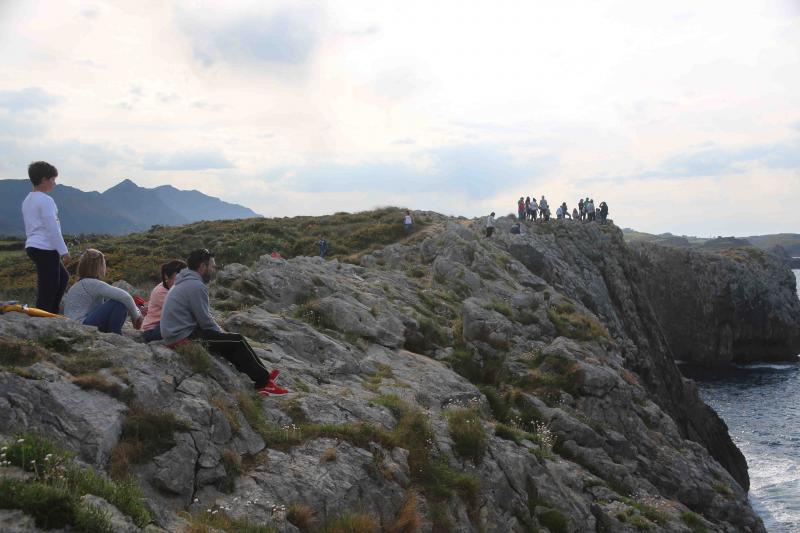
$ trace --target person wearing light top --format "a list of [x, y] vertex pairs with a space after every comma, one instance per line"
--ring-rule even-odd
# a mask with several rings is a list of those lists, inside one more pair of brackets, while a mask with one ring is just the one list
[[34, 189], [27, 195], [22, 204], [22, 212], [26, 234], [26, 253], [36, 266], [37, 276], [37, 292], [36, 307], [51, 313], [58, 313], [61, 300], [68, 283], [69, 275], [64, 265], [69, 263], [70, 256], [62, 235], [56, 204], [48, 194], [55, 187], [58, 171], [54, 166], [43, 161], [30, 163], [28, 173]]
[[65, 297], [64, 314], [69, 318], [83, 324], [97, 327], [101, 332], [120, 334], [127, 315], [131, 317], [131, 321], [135, 329], [140, 329], [143, 321], [142, 315], [130, 294], [123, 290], [112, 286], [100, 280], [106, 275], [107, 268], [104, 256], [98, 249], [87, 249], [78, 262], [77, 274], [80, 279], [70, 289]]
[[407, 237], [410, 233], [411, 233], [413, 225], [413, 220], [411, 214], [409, 210], [407, 210], [404, 219], [404, 232]]
[[495, 212], [491, 212], [489, 216], [487, 217], [486, 222], [486, 237], [491, 237], [495, 229]]
[[142, 326], [143, 337], [146, 343], [162, 339], [160, 329], [160, 323], [163, 305], [169, 290], [174, 284], [177, 274], [187, 266], [185, 262], [178, 260], [174, 260], [161, 265], [161, 272], [162, 282], [155, 286], [151, 292], [148, 304], [148, 308]]

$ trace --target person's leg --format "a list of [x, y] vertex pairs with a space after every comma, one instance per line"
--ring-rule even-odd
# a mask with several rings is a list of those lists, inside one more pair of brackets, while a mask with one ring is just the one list
[[59, 281], [53, 304], [55, 314], [59, 312], [61, 301], [69, 281], [69, 274], [60, 257], [58, 259], [59, 276], [58, 279]]
[[57, 294], [60, 282], [59, 277], [59, 264], [60, 262], [57, 251], [51, 250], [42, 250], [30, 247], [26, 249], [27, 256], [35, 263], [37, 274], [37, 290], [36, 307], [43, 310], [53, 313], [58, 313], [58, 308], [53, 309], [53, 303]]
[[224, 333], [211, 330], [198, 329], [194, 332], [193, 337], [201, 339], [206, 343], [210, 352], [222, 357], [230, 362], [241, 372], [245, 373], [254, 381], [256, 388], [261, 388], [268, 384], [270, 373], [243, 337], [235, 333]]
[[83, 324], [97, 327], [100, 332], [121, 334], [122, 326], [127, 316], [127, 309], [124, 304], [114, 300], [109, 300], [91, 311], [84, 320]]
[[159, 340], [162, 340], [160, 329], [160, 322], [157, 322], [152, 329], [146, 330], [143, 333], [143, 337], [145, 342], [147, 343]]

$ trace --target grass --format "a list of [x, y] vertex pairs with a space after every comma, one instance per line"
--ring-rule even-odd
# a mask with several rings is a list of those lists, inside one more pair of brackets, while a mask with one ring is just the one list
[[505, 301], [496, 299], [492, 299], [490, 303], [483, 307], [488, 310], [493, 310], [503, 315], [508, 318], [512, 318], [513, 312], [509, 304]]
[[681, 514], [681, 519], [687, 527], [689, 527], [693, 533], [707, 533], [708, 529], [704, 526], [704, 522], [700, 515], [690, 511], [686, 511]]
[[6, 458], [11, 464], [33, 473], [33, 478], [29, 481], [0, 480], [0, 508], [20, 509], [33, 517], [39, 527], [47, 529], [72, 525], [79, 531], [111, 531], [107, 518], [96, 509], [88, 508], [80, 502], [80, 497], [86, 493], [102, 497], [132, 519], [139, 527], [143, 527], [152, 521], [152, 517], [137, 483], [131, 477], [118, 481], [112, 481], [90, 468], [84, 468], [74, 462], [71, 455], [58, 449], [50, 441], [34, 435], [23, 435], [16, 437], [5, 449]]
[[192, 515], [184, 516], [189, 521], [184, 533], [215, 533], [219, 531], [223, 531], [227, 533], [278, 533], [278, 529], [270, 524], [262, 524], [246, 519], [237, 519], [231, 517], [221, 510], [216, 509], [212, 512], [203, 511]]
[[176, 444], [174, 437], [174, 432], [187, 431], [191, 428], [188, 424], [177, 419], [173, 413], [167, 412], [152, 412], [134, 407], [123, 422], [121, 435], [119, 441], [112, 451], [108, 469], [114, 478], [124, 477], [130, 474], [131, 465], [141, 464], [170, 449]]
[[567, 533], [570, 531], [568, 526], [569, 522], [566, 516], [559, 511], [554, 509], [549, 509], [539, 514], [538, 519], [541, 524], [548, 528], [549, 531], [553, 533]]
[[29, 341], [21, 341], [13, 339], [0, 338], [0, 367], [6, 368], [21, 367], [27, 367], [43, 359], [48, 355], [46, 351]]
[[378, 530], [378, 523], [371, 515], [359, 513], [347, 512], [325, 525], [323, 529], [324, 533], [376, 533]]
[[546, 399], [558, 398], [560, 391], [564, 391], [574, 396], [578, 394], [584, 379], [583, 370], [578, 362], [562, 355], [543, 355], [536, 358], [531, 365], [531, 369], [525, 377], [517, 380], [515, 384], [522, 389], [534, 392]]
[[94, 373], [90, 374], [84, 374], [73, 378], [71, 382], [85, 390], [95, 390], [115, 398], [125, 403], [129, 402], [133, 399], [134, 395], [132, 387], [124, 387], [116, 383], [110, 381], [98, 374]]
[[461, 375], [474, 384], [481, 385], [499, 385], [504, 378], [503, 363], [502, 359], [484, 359], [478, 354], [473, 354], [465, 345], [456, 345], [448, 361], [455, 372]]
[[578, 340], [610, 340], [610, 335], [603, 325], [594, 318], [583, 314], [576, 311], [573, 305], [569, 303], [564, 303], [552, 306], [548, 310], [548, 317], [555, 327], [559, 335]]
[[[230, 263], [249, 264], [276, 248], [287, 259], [299, 255], [314, 256], [318, 254], [317, 240], [320, 233], [325, 233], [329, 242], [328, 258], [348, 259], [404, 239], [402, 224], [404, 210], [392, 207], [357, 213], [340, 213], [320, 217], [262, 218], [216, 221], [204, 221], [176, 227], [153, 226], [149, 231], [116, 237], [95, 235], [67, 237], [67, 241], [73, 243], [70, 250], [74, 257], [87, 248], [96, 248], [104, 252], [108, 265], [107, 281], [123, 279], [134, 285], [151, 287], [160, 281], [159, 270], [161, 264], [172, 258], [185, 259], [190, 251], [198, 248], [211, 247], [221, 268]], [[4, 299], [20, 299], [32, 304], [31, 297], [35, 297], [36, 273], [32, 262], [15, 250], [0, 256], [0, 297]], [[429, 224], [424, 215], [415, 214], [413, 237]], [[71, 275], [75, 276], [76, 260], [67, 267]]]
[[95, 353], [84, 352], [73, 355], [65, 356], [58, 364], [59, 367], [75, 376], [83, 374], [94, 373], [104, 368], [113, 367], [113, 362], [107, 356]]
[[418, 497], [415, 491], [409, 489], [405, 500], [397, 515], [395, 521], [386, 528], [387, 533], [416, 533], [421, 530], [422, 522], [418, 508]]
[[382, 363], [377, 363], [377, 371], [372, 375], [365, 379], [362, 385], [362, 387], [372, 392], [377, 392], [383, 380], [393, 377], [392, 369], [389, 365]]
[[488, 439], [479, 414], [475, 408], [461, 408], [448, 411], [445, 414], [454, 444], [453, 448], [456, 454], [467, 460], [471, 460], [476, 466], [481, 463], [488, 447]]
[[733, 498], [734, 494], [732, 489], [726, 484], [720, 481], [718, 481], [713, 483], [712, 487], [715, 492], [722, 495], [727, 498]]
[[211, 355], [201, 342], [194, 341], [190, 341], [173, 348], [177, 353], [181, 355], [184, 360], [194, 373], [209, 375], [213, 369], [214, 363]]
[[312, 532], [316, 524], [316, 520], [313, 509], [309, 506], [304, 504], [294, 503], [289, 508], [287, 511], [287, 520], [301, 531], [301, 533], [308, 533]]

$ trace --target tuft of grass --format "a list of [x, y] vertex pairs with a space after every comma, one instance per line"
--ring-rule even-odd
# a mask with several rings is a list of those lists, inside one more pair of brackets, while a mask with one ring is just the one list
[[224, 415], [230, 426], [232, 431], [236, 434], [241, 434], [241, 425], [236, 408], [228, 403], [226, 400], [219, 396], [215, 396], [210, 399], [210, 404]]
[[726, 484], [720, 481], [718, 481], [713, 483], [712, 487], [714, 491], [728, 498], [733, 498], [734, 494], [732, 489]]
[[610, 340], [611, 338], [608, 332], [603, 325], [594, 318], [577, 312], [572, 304], [566, 303], [552, 306], [547, 310], [548, 317], [555, 327], [559, 335], [579, 340]]
[[[132, 519], [139, 527], [143, 527], [152, 521], [152, 516], [144, 500], [141, 490], [134, 479], [129, 478], [116, 482], [109, 479], [92, 469], [81, 467], [73, 461], [71, 455], [56, 448], [49, 440], [33, 435], [20, 435], [6, 446], [6, 458], [10, 463], [33, 473], [32, 481], [8, 481], [14, 485], [7, 491], [0, 487], [0, 508], [12, 508], [21, 509], [35, 518], [38, 526], [48, 529], [51, 520], [62, 524], [72, 524], [82, 531], [111, 531], [102, 529], [105, 523], [100, 512], [87, 508], [78, 500], [83, 494], [91, 494], [102, 497]], [[7, 499], [5, 492], [14, 491]], [[40, 512], [48, 515], [37, 518]], [[49, 509], [52, 504], [52, 517]], [[42, 510], [37, 506], [42, 503]]]
[[412, 490], [408, 490], [406, 498], [400, 509], [394, 522], [386, 528], [387, 533], [417, 533], [421, 528], [422, 522], [418, 508], [418, 495]]
[[86, 374], [95, 373], [102, 369], [112, 367], [113, 363], [107, 356], [96, 353], [84, 352], [64, 357], [58, 366], [69, 373], [75, 376]]
[[257, 523], [244, 518], [240, 519], [232, 518], [222, 510], [216, 509], [215, 512], [200, 512], [192, 515], [184, 516], [189, 521], [184, 533], [215, 533], [221, 531], [228, 533], [278, 533], [278, 529], [271, 525]]
[[681, 514], [681, 520], [690, 528], [693, 533], [707, 533], [708, 529], [704, 526], [704, 522], [700, 515], [690, 511], [686, 511]]
[[371, 515], [348, 512], [334, 519], [323, 528], [324, 533], [374, 533], [378, 531], [378, 523]]
[[448, 360], [453, 370], [464, 377], [472, 383], [479, 385], [498, 385], [503, 379], [503, 363], [501, 359], [482, 359], [479, 355], [475, 355], [463, 345], [456, 345]]
[[383, 380], [393, 377], [393, 373], [391, 368], [389, 365], [382, 363], [377, 364], [378, 369], [376, 373], [365, 379], [362, 386], [369, 391], [377, 393]]
[[13, 339], [0, 338], [0, 367], [27, 367], [45, 358], [48, 353], [31, 342], [20, 341]]
[[316, 521], [313, 509], [307, 505], [298, 503], [294, 503], [289, 508], [286, 516], [288, 521], [296, 527], [303, 533], [309, 533], [313, 531]]
[[130, 473], [131, 465], [143, 463], [175, 446], [174, 432], [189, 431], [190, 426], [186, 423], [177, 419], [173, 413], [167, 412], [151, 412], [138, 408], [133, 408], [123, 422], [121, 435], [117, 444], [111, 453], [109, 468], [111, 475], [116, 478], [125, 477]]
[[533, 391], [544, 397], [549, 398], [558, 397], [560, 391], [564, 391], [574, 396], [578, 395], [584, 380], [583, 370], [578, 362], [561, 355], [543, 356], [534, 360], [533, 367], [525, 377], [517, 380], [516, 385], [525, 390]]
[[549, 509], [539, 514], [538, 517], [539, 522], [546, 527], [553, 533], [568, 533], [569, 531], [567, 517], [559, 511], [554, 509]]
[[445, 413], [448, 423], [451, 436], [454, 442], [454, 451], [463, 458], [470, 460], [476, 465], [481, 463], [488, 447], [488, 439], [479, 414], [475, 408], [462, 408], [449, 411]]
[[200, 342], [193, 341], [174, 347], [175, 351], [180, 354], [188, 366], [196, 373], [205, 375], [209, 375], [213, 367], [213, 362], [211, 354], [207, 350]]
[[485, 305], [484, 308], [488, 310], [493, 310], [501, 314], [510, 319], [513, 315], [513, 311], [508, 303], [502, 300], [496, 299], [492, 299], [490, 303]]
[[124, 387], [116, 383], [110, 381], [99, 374], [93, 373], [91, 374], [85, 374], [72, 378], [71, 382], [85, 390], [95, 390], [115, 398], [125, 403], [129, 403], [134, 396], [132, 387]]
[[221, 454], [221, 463], [226, 473], [226, 478], [220, 483], [220, 489], [224, 492], [229, 493], [233, 491], [235, 487], [235, 482], [236, 478], [243, 474], [244, 470], [241, 456], [236, 452], [229, 448], [225, 448]]
[[338, 453], [336, 448], [330, 447], [323, 451], [323, 453], [320, 459], [320, 463], [324, 464], [331, 462], [336, 461], [338, 457]]

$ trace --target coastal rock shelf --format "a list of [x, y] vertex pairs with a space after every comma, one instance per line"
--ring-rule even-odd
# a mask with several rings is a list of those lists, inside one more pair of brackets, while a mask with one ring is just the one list
[[[246, 335], [265, 364], [281, 369], [280, 382], [293, 391], [288, 397], [255, 397], [246, 378], [222, 360], [208, 356], [200, 345], [175, 350], [141, 343], [135, 331], [115, 336], [67, 321], [8, 314], [0, 316], [0, 341], [5, 354], [0, 360], [0, 431], [7, 443], [23, 432], [43, 435], [59, 447], [74, 452], [77, 462], [120, 479], [130, 474], [141, 487], [152, 516], [134, 520], [100, 497], [112, 516], [128, 530], [239, 530], [256, 523], [280, 531], [488, 531], [492, 532], [765, 531], [747, 499], [748, 467], [720, 418], [700, 400], [692, 383], [682, 378], [674, 362], [676, 335], [659, 312], [656, 294], [662, 269], [657, 251], [630, 248], [615, 225], [552, 222], [526, 226], [522, 235], [510, 235], [511, 220], [500, 219], [494, 237], [485, 239], [481, 221], [432, 217], [434, 223], [409, 239], [353, 258], [351, 263], [307, 257], [275, 260], [266, 255], [252, 265], [227, 264], [211, 287], [212, 303], [225, 328]], [[759, 330], [733, 339], [787, 343], [783, 314], [767, 313]], [[743, 286], [772, 285], [770, 268], [742, 268]], [[720, 323], [696, 321], [686, 336], [719, 335]], [[0, 511], [0, 517], [29, 525], [32, 520], [18, 511]], [[705, 262], [693, 261], [691, 277], [705, 278]]]

